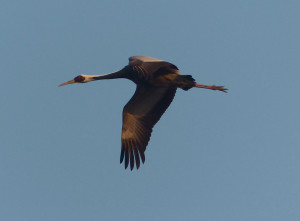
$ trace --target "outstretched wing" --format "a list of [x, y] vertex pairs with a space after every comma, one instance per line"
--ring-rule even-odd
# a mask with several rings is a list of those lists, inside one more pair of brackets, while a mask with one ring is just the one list
[[129, 58], [129, 64], [132, 68], [134, 71], [138, 72], [139, 75], [142, 76], [147, 79], [152, 78], [150, 77], [160, 69], [163, 69], [168, 70], [173, 69], [178, 70], [178, 68], [174, 65], [168, 62], [154, 58], [146, 56], [133, 56]]
[[159, 88], [150, 86], [146, 87], [138, 85], [134, 95], [131, 99], [125, 106], [123, 110], [122, 142], [120, 161], [121, 164], [125, 158], [125, 169], [127, 168], [130, 160], [130, 165], [131, 171], [134, 167], [134, 160], [136, 163], [136, 168], [138, 169], [140, 165], [140, 158], [144, 164], [145, 158], [144, 153], [150, 138], [153, 126], [155, 125], [169, 106], [172, 101], [174, 97], [176, 92], [176, 88]]

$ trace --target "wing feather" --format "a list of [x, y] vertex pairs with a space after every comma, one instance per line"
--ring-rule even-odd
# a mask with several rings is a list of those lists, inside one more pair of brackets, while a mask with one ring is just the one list
[[144, 86], [138, 85], [135, 93], [128, 103], [125, 106], [123, 110], [122, 144], [121, 151], [120, 159], [120, 163], [122, 163], [125, 156], [125, 170], [128, 166], [130, 160], [130, 165], [131, 171], [134, 167], [134, 157], [135, 159], [137, 170], [140, 165], [140, 157], [143, 163], [145, 162], [145, 157], [144, 153], [150, 138], [153, 126], [155, 125], [169, 106], [172, 101], [174, 97], [176, 92], [176, 88], [159, 88], [151, 86]]
[[129, 149], [130, 151], [130, 165], [131, 171], [134, 167], [134, 161], [133, 148], [131, 145]]
[[140, 165], [140, 160], [138, 148], [135, 146], [134, 149], [135, 158], [136, 162], [136, 168], [138, 169]]

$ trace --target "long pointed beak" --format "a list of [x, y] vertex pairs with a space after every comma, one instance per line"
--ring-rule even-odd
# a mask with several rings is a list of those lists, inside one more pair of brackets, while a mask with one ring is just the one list
[[74, 81], [76, 80], [72, 80], [68, 81], [59, 85], [59, 87], [62, 86], [75, 83], [78, 83]]

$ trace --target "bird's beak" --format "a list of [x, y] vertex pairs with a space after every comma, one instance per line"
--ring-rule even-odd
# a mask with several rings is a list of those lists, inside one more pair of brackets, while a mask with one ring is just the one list
[[68, 81], [59, 85], [59, 87], [62, 86], [75, 83], [78, 83], [74, 81], [76, 80], [72, 80]]

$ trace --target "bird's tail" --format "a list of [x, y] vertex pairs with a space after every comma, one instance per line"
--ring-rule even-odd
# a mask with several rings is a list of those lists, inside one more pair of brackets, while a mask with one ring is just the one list
[[175, 80], [175, 82], [176, 86], [186, 91], [192, 88], [193, 87], [195, 87], [195, 79], [190, 75], [178, 75]]

